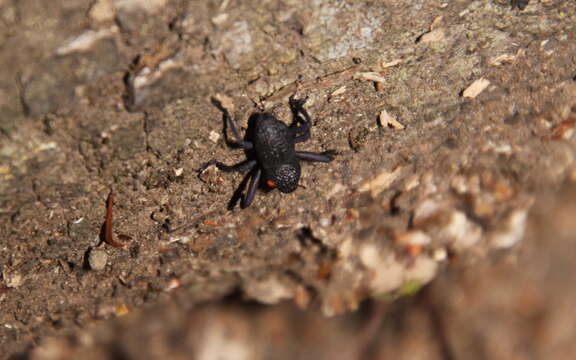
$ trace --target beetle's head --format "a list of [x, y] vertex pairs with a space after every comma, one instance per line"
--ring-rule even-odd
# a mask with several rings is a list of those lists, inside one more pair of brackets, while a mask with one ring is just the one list
[[284, 164], [277, 167], [267, 172], [266, 177], [266, 183], [269, 187], [276, 188], [283, 193], [290, 193], [296, 190], [298, 185], [301, 173], [300, 167], [298, 163], [294, 164]]

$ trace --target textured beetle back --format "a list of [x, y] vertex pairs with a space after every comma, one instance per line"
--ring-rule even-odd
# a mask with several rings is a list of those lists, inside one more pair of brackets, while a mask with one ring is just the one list
[[275, 169], [274, 170], [271, 176], [276, 184], [278, 190], [284, 193], [290, 193], [296, 190], [298, 185], [301, 173], [300, 165], [297, 161], [295, 164], [284, 164]]
[[253, 139], [255, 151], [260, 164], [265, 170], [275, 168], [283, 164], [296, 162], [295, 148], [293, 138], [288, 127], [282, 122], [278, 120], [269, 114], [259, 114], [256, 120]]

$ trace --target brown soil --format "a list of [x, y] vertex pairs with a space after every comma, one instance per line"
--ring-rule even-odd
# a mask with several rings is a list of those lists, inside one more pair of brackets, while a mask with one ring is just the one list
[[[7, 359], [140, 358], [255, 359], [342, 359], [393, 358], [452, 359], [573, 358], [573, 277], [574, 223], [576, 126], [576, 3], [572, 1], [534, 0], [523, 10], [512, 8], [508, 0], [470, 1], [299, 1], [70, 0], [53, 2], [0, 0], [0, 355]], [[210, 168], [199, 175], [195, 169], [213, 158], [230, 164], [243, 160], [244, 154], [225, 145], [221, 112], [210, 102], [213, 97], [225, 98], [243, 132], [251, 113], [267, 110], [288, 123], [290, 116], [287, 99], [291, 95], [308, 96], [307, 108], [314, 120], [311, 140], [298, 146], [307, 151], [335, 150], [339, 155], [330, 164], [305, 163], [299, 189], [291, 194], [261, 190], [250, 208], [229, 210], [226, 205], [243, 177]], [[118, 244], [107, 243], [102, 235], [108, 194], [114, 190], [113, 235]]]

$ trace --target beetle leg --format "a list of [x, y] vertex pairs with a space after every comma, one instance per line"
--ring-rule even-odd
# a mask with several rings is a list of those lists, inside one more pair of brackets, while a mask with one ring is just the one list
[[254, 170], [253, 170], [247, 174], [242, 180], [234, 192], [231, 198], [228, 203], [228, 210], [233, 210], [236, 205], [243, 197], [243, 193], [246, 187], [248, 182], [253, 176], [253, 174]]
[[[239, 133], [233, 120], [228, 110], [217, 100], [213, 99], [212, 101], [213, 105], [217, 107], [223, 113], [224, 123], [224, 131], [225, 138], [227, 143], [232, 146], [236, 146], [244, 149], [249, 150], [253, 148], [253, 143], [249, 141], [243, 140]], [[233, 136], [233, 140], [229, 139], [227, 133], [227, 128], [229, 127], [231, 131]]]
[[307, 122], [305, 124], [299, 127], [291, 127], [293, 138], [294, 143], [298, 143], [307, 141], [310, 137], [310, 126]]
[[[240, 147], [246, 150], [249, 150], [253, 148], [253, 143], [249, 141], [243, 140], [242, 139], [236, 127], [234, 122], [230, 116], [227, 110], [225, 110], [224, 113], [225, 122], [230, 129], [233, 135], [234, 139], [235, 140], [231, 143]], [[226, 129], [224, 129], [224, 133], [226, 134]]]
[[289, 100], [289, 104], [293, 115], [293, 121], [290, 127], [292, 131], [295, 143], [307, 141], [310, 137], [310, 129], [312, 125], [310, 116], [306, 110], [305, 111], [304, 105], [307, 99], [295, 99], [292, 95]]
[[334, 158], [336, 154], [336, 152], [332, 150], [329, 150], [324, 152], [320, 153], [301, 151], [302, 152], [296, 152], [297, 157], [301, 160], [313, 162], [320, 162], [327, 163], [331, 162]]
[[240, 205], [242, 209], [247, 208], [252, 202], [255, 196], [260, 180], [261, 174], [261, 169], [257, 167], [251, 175], [250, 181], [247, 192], [246, 193], [244, 197], [242, 198], [241, 205]]
[[242, 162], [235, 165], [230, 166], [222, 163], [215, 160], [212, 160], [207, 162], [197, 169], [198, 173], [203, 171], [210, 166], [214, 165], [220, 170], [224, 172], [245, 172], [250, 170], [256, 166], [257, 162], [256, 160], [247, 160]]

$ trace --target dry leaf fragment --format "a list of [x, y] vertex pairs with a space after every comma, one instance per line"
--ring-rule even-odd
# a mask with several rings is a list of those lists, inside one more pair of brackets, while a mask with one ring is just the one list
[[391, 127], [395, 129], [401, 130], [405, 129], [405, 126], [401, 123], [394, 117], [387, 112], [386, 110], [382, 110], [379, 116], [378, 120], [381, 127]]

